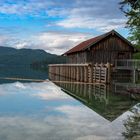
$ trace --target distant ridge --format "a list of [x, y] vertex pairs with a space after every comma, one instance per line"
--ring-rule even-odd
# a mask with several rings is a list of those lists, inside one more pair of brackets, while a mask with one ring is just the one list
[[58, 59], [59, 56], [52, 54], [46, 52], [46, 51], [39, 49], [29, 49], [25, 48], [21, 49], [17, 49], [8, 47], [0, 46], [0, 65], [29, 65], [35, 62], [48, 61], [48, 63], [55, 63], [55, 60]]

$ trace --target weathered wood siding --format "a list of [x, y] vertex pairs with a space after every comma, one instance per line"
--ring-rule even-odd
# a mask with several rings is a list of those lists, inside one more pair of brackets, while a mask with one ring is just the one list
[[132, 50], [134, 49], [125, 42], [117, 36], [115, 35], [113, 36], [111, 35], [101, 41], [99, 43], [95, 44], [88, 49], [82, 52], [78, 52], [71, 54], [68, 55], [68, 63], [105, 63], [110, 62], [108, 63], [114, 64], [116, 59], [131, 59], [132, 54], [134, 50]]
[[86, 56], [88, 56], [87, 60], [89, 61], [87, 62], [98, 63], [106, 63], [108, 62], [114, 64], [115, 60], [118, 59], [131, 59], [132, 51], [133, 53], [133, 48], [129, 46], [128, 45], [128, 44], [123, 41], [123, 40], [116, 36], [108, 36], [110, 37], [106, 38], [97, 44], [90, 48], [92, 49], [87, 53], [90, 53]]
[[83, 63], [87, 63], [87, 56], [86, 51], [82, 52], [75, 53], [68, 55], [68, 63], [72, 63], [71, 64], [73, 63], [75, 64], [79, 63], [77, 64]]

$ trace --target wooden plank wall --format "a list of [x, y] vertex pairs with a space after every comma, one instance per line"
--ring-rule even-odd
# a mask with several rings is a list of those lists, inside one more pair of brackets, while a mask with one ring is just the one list
[[69, 81], [74, 82], [74, 81], [78, 82], [95, 83], [110, 83], [111, 79], [111, 64], [108, 63], [104, 65], [102, 64], [97, 64], [93, 65], [89, 64], [65, 64], [49, 65], [49, 79], [53, 81]]
[[68, 63], [80, 64], [83, 63], [93, 63], [91, 64], [100, 63], [109, 63], [114, 64], [117, 59], [131, 59], [134, 49], [121, 39], [117, 36], [115, 35], [113, 36], [111, 35], [109, 36], [98, 43], [93, 45], [89, 48], [80, 52], [76, 52], [68, 55], [67, 57], [68, 59]]

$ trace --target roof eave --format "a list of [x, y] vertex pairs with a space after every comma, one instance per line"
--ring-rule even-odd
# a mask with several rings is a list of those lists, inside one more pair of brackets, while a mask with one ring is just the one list
[[111, 31], [104, 36], [104, 37], [89, 45], [82, 50], [85, 50], [89, 48], [93, 45], [99, 42], [103, 39], [112, 34], [114, 37], [114, 33], [115, 34], [118, 36], [128, 44], [130, 45], [128, 46], [131, 46], [134, 50], [134, 52], [137, 51], [137, 50], [131, 42], [130, 42], [118, 33], [114, 30]]
[[113, 32], [115, 31], [114, 30], [110, 31], [110, 32], [103, 35], [102, 34], [103, 37], [99, 39], [93, 43], [92, 43], [83, 49], [84, 50], [88, 49], [89, 48], [95, 44], [99, 42], [103, 39], [105, 38]]

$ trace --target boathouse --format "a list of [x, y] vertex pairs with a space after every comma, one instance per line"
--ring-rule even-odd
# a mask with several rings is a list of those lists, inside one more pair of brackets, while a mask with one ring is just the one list
[[104, 34], [90, 39], [83, 42], [79, 44], [73, 48], [69, 50], [62, 55], [67, 56], [68, 63], [73, 64], [71, 63], [78, 64], [90, 63], [92, 64], [99, 63], [97, 64], [104, 63], [104, 64], [109, 63], [114, 64], [116, 60], [121, 59], [131, 59], [133, 54], [135, 50], [132, 44], [126, 39], [114, 30]]
[[65, 54], [62, 55], [67, 57], [67, 64], [57, 64], [49, 65], [49, 76], [50, 80], [55, 81], [62, 81], [67, 82], [65, 81], [76, 82], [100, 83], [104, 83], [106, 84], [111, 83], [112, 79], [113, 76], [117, 74], [114, 73], [120, 73], [119, 71], [123, 72], [123, 70], [125, 74], [131, 74], [132, 72], [134, 84], [137, 80], [138, 75], [138, 71], [140, 71], [140, 61], [138, 60], [132, 59], [132, 55], [136, 50], [130, 42], [114, 30], [113, 30], [109, 32], [104, 34], [90, 39], [83, 42], [71, 49], [64, 53]]

